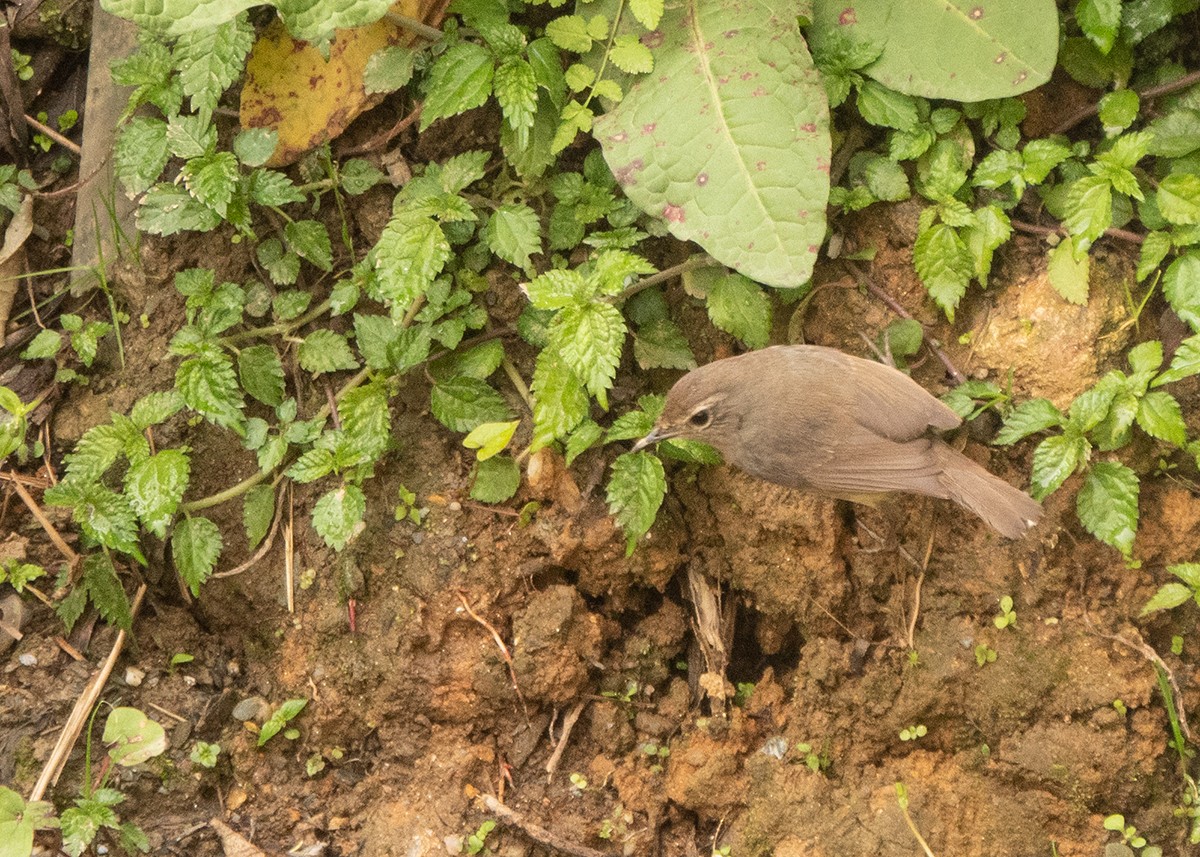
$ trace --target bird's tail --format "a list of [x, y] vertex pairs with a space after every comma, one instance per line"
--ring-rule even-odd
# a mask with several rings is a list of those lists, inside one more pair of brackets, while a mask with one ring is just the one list
[[962, 454], [943, 444], [937, 444], [942, 467], [938, 478], [948, 498], [976, 514], [1001, 535], [1010, 538], [1018, 538], [1023, 535], [1040, 520], [1043, 510], [1039, 503], [1025, 493], [992, 474]]

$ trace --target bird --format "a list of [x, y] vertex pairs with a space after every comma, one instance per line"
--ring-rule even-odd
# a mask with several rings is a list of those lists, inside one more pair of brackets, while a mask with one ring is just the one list
[[884, 364], [818, 345], [778, 345], [714, 361], [686, 373], [671, 388], [652, 431], [635, 444], [632, 451], [640, 451], [657, 442], [674, 438], [702, 441], [719, 451], [726, 462], [757, 478], [815, 494], [872, 505], [894, 491], [948, 499], [969, 510], [1006, 538], [1020, 538], [1042, 518], [1041, 504], [948, 445], [937, 433], [957, 428], [963, 422], [955, 412], [903, 372]]

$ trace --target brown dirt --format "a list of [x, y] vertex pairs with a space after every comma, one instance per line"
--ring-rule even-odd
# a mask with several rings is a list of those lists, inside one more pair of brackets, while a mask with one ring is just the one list
[[[1024, 541], [1007, 543], [946, 503], [901, 497], [874, 510], [800, 496], [724, 469], [675, 468], [661, 520], [631, 558], [604, 507], [602, 483], [612, 451], [590, 451], [568, 472], [554, 453], [535, 455], [520, 496], [502, 509], [482, 508], [465, 500], [470, 458], [427, 414], [428, 389], [413, 379], [393, 405], [399, 450], [369, 485], [369, 529], [347, 557], [335, 557], [304, 522], [297, 527], [295, 614], [286, 612], [280, 549], [241, 576], [210, 581], [196, 602], [180, 592], [160, 545], [147, 573], [152, 590], [104, 700], [144, 708], [168, 727], [172, 746], [164, 758], [115, 778], [128, 797], [120, 812], [148, 831], [154, 854], [221, 854], [207, 819], [218, 817], [271, 854], [416, 855], [454, 853], [486, 817], [476, 797], [496, 793], [527, 821], [569, 842], [617, 855], [694, 855], [728, 844], [733, 855], [912, 855], [919, 849], [895, 797], [897, 781], [909, 789], [911, 821], [938, 855], [1097, 855], [1112, 838], [1100, 819], [1117, 811], [1168, 852], [1183, 848], [1184, 824], [1173, 816], [1181, 785], [1153, 667], [1132, 643], [1144, 640], [1169, 660], [1192, 710], [1198, 701], [1192, 660], [1168, 655], [1171, 636], [1192, 629], [1194, 606], [1137, 623], [1137, 609], [1165, 578], [1161, 565], [1184, 560], [1200, 541], [1200, 498], [1162, 479], [1144, 481], [1138, 571], [1083, 533], [1073, 518], [1074, 481], [1047, 502], [1046, 521]], [[1120, 349], [1087, 351], [1121, 317], [1121, 295], [1101, 285], [1092, 307], [1066, 308], [1044, 289], [1040, 247], [1022, 238], [1006, 249], [989, 292], [970, 296], [953, 331], [924, 302], [907, 256], [916, 209], [901, 207], [856, 218], [846, 237], [848, 246], [876, 246], [876, 281], [924, 321], [968, 374], [1002, 380], [1012, 368], [1017, 395], [1043, 394], [1061, 401], [1108, 367]], [[27, 793], [71, 706], [115, 636], [101, 625], [87, 643], [88, 663], [74, 663], [53, 641], [62, 628], [50, 611], [31, 601], [25, 639], [5, 655], [0, 697], [0, 779]], [[63, 449], [88, 426], [171, 379], [164, 343], [182, 312], [169, 289], [164, 252], [158, 278], [126, 283], [131, 313], [149, 312], [149, 327], [129, 326], [125, 369], [109, 354], [99, 379], [59, 407], [55, 435]], [[789, 329], [856, 352], [893, 318], [888, 310], [851, 287], [820, 290], [802, 318], [778, 318], [777, 340]], [[705, 699], [702, 690], [726, 692], [701, 651], [686, 571], [698, 571], [722, 596], [720, 629], [730, 649], [726, 680], [755, 686], [739, 705]], [[252, 472], [252, 460], [228, 438], [203, 426], [190, 430], [196, 495], [226, 486]], [[232, 708], [256, 695], [272, 703], [308, 696], [297, 741], [277, 737], [262, 750]], [[966, 452], [1016, 484], [1025, 482], [1031, 445], [992, 449], [963, 435]], [[215, 252], [204, 238], [171, 243], [172, 267], [219, 257], [221, 278], [242, 279], [247, 258]], [[502, 824], [487, 840], [496, 855], [547, 854], [516, 825]], [[229, 537], [223, 568], [246, 555], [236, 502], [213, 513]], [[641, 377], [626, 365], [613, 399], [626, 403], [648, 386], [664, 390], [672, 376]], [[419, 527], [391, 516], [400, 484], [414, 491], [427, 515]], [[208, 772], [187, 760], [197, 738], [222, 745], [220, 765]], [[82, 743], [53, 796], [65, 807], [82, 776]], [[731, 345], [694, 323], [692, 340], [703, 362]], [[8, 520], [35, 542], [31, 555], [52, 559], [34, 524], [10, 507]], [[552, 776], [546, 771], [568, 711], [582, 709]], [[361, 578], [352, 633], [340, 578]], [[992, 621], [1005, 594], [1015, 601], [1016, 626], [998, 630]], [[941, 369], [928, 360], [914, 374], [932, 390], [943, 386]], [[1047, 373], [1056, 352], [1087, 354], [1067, 372]], [[696, 304], [673, 285], [669, 294], [684, 318], [697, 319]], [[296, 489], [299, 522], [322, 485]], [[543, 504], [527, 527], [514, 512], [535, 497]], [[995, 662], [979, 668], [973, 650], [981, 642], [997, 652]], [[806, 767], [802, 741], [825, 761], [819, 773]], [[122, 681], [128, 666], [145, 671], [140, 687]], [[922, 724], [928, 734], [902, 742], [900, 730]], [[310, 777], [305, 763], [317, 755], [326, 765]], [[1017, 329], [1038, 334], [1009, 349]], [[308, 404], [323, 402], [323, 390], [305, 390]], [[1123, 272], [1129, 260], [1115, 257], [1107, 270]], [[180, 651], [195, 661], [169, 668]]]

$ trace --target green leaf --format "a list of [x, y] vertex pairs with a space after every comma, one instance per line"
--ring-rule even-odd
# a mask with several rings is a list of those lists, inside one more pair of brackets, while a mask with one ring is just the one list
[[182, 362], [176, 372], [175, 385], [186, 405], [201, 414], [216, 425], [237, 431], [241, 429], [243, 420], [242, 409], [244, 405], [232, 365], [224, 354], [214, 354], [207, 356], [188, 359]]
[[1146, 235], [1141, 247], [1137, 270], [1137, 281], [1142, 282], [1152, 273], [1156, 270], [1166, 257], [1172, 246], [1171, 236], [1167, 233], [1160, 231], [1151, 231]]
[[546, 24], [545, 32], [547, 37], [558, 47], [564, 50], [579, 54], [585, 54], [591, 49], [593, 41], [587, 30], [587, 24], [583, 17], [576, 15], [565, 15], [552, 20]]
[[1173, 565], [1168, 567], [1167, 571], [1180, 579], [1187, 586], [1194, 591], [1200, 591], [1200, 563], [1183, 563]]
[[146, 562], [138, 542], [138, 528], [136, 515], [126, 495], [116, 493], [104, 486], [96, 483], [80, 485], [68, 479], [44, 491], [43, 499], [47, 505], [68, 506], [72, 508], [72, 517], [88, 537], [105, 546], [133, 556], [140, 563]]
[[368, 95], [378, 93], [395, 91], [404, 88], [409, 82], [413, 75], [416, 52], [412, 47], [401, 45], [392, 45], [375, 52], [368, 60], [363, 73], [364, 90]]
[[95, 481], [114, 464], [125, 448], [125, 439], [123, 431], [116, 425], [110, 423], [97, 425], [85, 432], [74, 448], [65, 458], [67, 478], [79, 483]]
[[275, 502], [274, 488], [266, 483], [253, 486], [243, 497], [243, 522], [249, 549], [253, 550], [260, 544], [269, 531], [274, 516]]
[[962, 235], [975, 262], [975, 275], [982, 286], [987, 287], [994, 251], [1010, 238], [1012, 232], [1011, 222], [1007, 214], [998, 205], [987, 205], [975, 211], [975, 223], [967, 227]]
[[612, 474], [607, 487], [607, 500], [609, 509], [625, 533], [627, 542], [626, 556], [631, 555], [639, 539], [649, 530], [655, 519], [666, 493], [665, 471], [660, 460], [646, 451], [621, 454], [613, 463]]
[[[676, 238], [698, 242], [717, 260], [762, 283], [775, 287], [797, 287], [809, 281], [817, 250], [824, 241], [830, 144], [827, 105], [823, 88], [795, 22], [797, 9], [770, 16], [754, 5], [732, 5], [716, 0], [699, 0], [666, 8], [656, 32], [662, 39], [653, 49], [655, 74], [637, 78], [621, 102], [595, 121], [595, 132], [612, 173], [635, 206], [661, 220]], [[584, 108], [566, 107], [556, 144], [569, 141], [590, 119]]]
[[1080, 521], [1091, 534], [1105, 543], [1119, 550], [1126, 559], [1130, 559], [1138, 524], [1139, 481], [1137, 475], [1125, 465], [1116, 462], [1102, 461], [1092, 466], [1077, 497], [1076, 508]]
[[104, 552], [95, 552], [84, 557], [81, 570], [81, 584], [89, 599], [106, 622], [127, 632], [132, 630], [132, 611], [128, 600], [111, 560], [110, 555]]
[[902, 1], [847, 4], [824, 2], [813, 4], [813, 25], [807, 33], [816, 51], [822, 50], [827, 40], [839, 37], [873, 45], [881, 52], [877, 60], [865, 68], [865, 72], [892, 90], [921, 96], [971, 102], [1016, 95], [1045, 83], [1053, 72], [1059, 39], [1058, 13], [1053, 0], [981, 5], [920, 4]]
[[275, 407], [281, 404], [284, 398], [285, 386], [284, 372], [281, 360], [273, 347], [265, 344], [243, 348], [238, 355], [238, 374], [243, 389], [257, 400], [271, 407]]
[[1169, 393], [1162, 391], [1153, 391], [1147, 393], [1141, 398], [1137, 413], [1137, 423], [1149, 435], [1180, 447], [1187, 445], [1187, 430], [1179, 402]]
[[42, 329], [33, 339], [21, 354], [21, 359], [28, 360], [50, 359], [54, 357], [60, 349], [62, 344], [62, 336], [58, 332], [48, 329]]
[[738, 338], [753, 350], [764, 347], [769, 341], [772, 314], [770, 301], [761, 288], [747, 277], [740, 274], [731, 274], [719, 278], [710, 287], [707, 297], [707, 309], [710, 319], [716, 327]]
[[1149, 153], [1158, 157], [1177, 158], [1190, 154], [1200, 147], [1200, 110], [1193, 108], [1176, 108], [1155, 119], [1147, 125], [1147, 129], [1152, 135]]
[[534, 115], [537, 108], [537, 82], [533, 68], [529, 63], [519, 57], [509, 57], [495, 69], [493, 85], [496, 99], [501, 108], [507, 127], [516, 132], [519, 145], [523, 146], [528, 143], [529, 131], [534, 125]]
[[1107, 178], [1100, 176], [1086, 176], [1072, 183], [1067, 194], [1064, 224], [1074, 239], [1076, 255], [1080, 255], [1112, 225], [1112, 186]]
[[559, 309], [583, 301], [589, 300], [595, 293], [595, 285], [585, 280], [581, 272], [576, 269], [553, 269], [535, 278], [522, 286], [534, 308], [544, 310]]
[[1130, 367], [1134, 373], [1153, 373], [1161, 367], [1164, 357], [1164, 352], [1162, 342], [1155, 340], [1148, 340], [1135, 346], [1128, 352], [1127, 357]]
[[179, 71], [184, 94], [190, 98], [192, 109], [207, 121], [223, 93], [241, 76], [246, 58], [254, 41], [254, 30], [244, 12], [234, 18], [216, 26], [186, 32], [176, 41], [173, 52], [173, 63]]
[[475, 479], [470, 490], [470, 497], [478, 502], [489, 503], [498, 503], [507, 501], [515, 494], [520, 484], [520, 469], [516, 461], [509, 455], [497, 455], [497, 456], [479, 460], [476, 467]]
[[1041, 501], [1064, 483], [1086, 460], [1089, 451], [1087, 440], [1082, 435], [1072, 434], [1063, 434], [1049, 437], [1043, 440], [1035, 450], [1032, 467], [1031, 494], [1034, 499]]
[[975, 270], [975, 262], [968, 247], [953, 227], [943, 223], [938, 223], [919, 233], [913, 251], [914, 266], [928, 292], [950, 321], [954, 320], [955, 311]]
[[604, 431], [598, 424], [590, 420], [586, 420], [572, 432], [566, 442], [565, 459], [566, 466], [570, 467], [576, 458], [595, 445], [603, 437]]
[[1102, 53], [1107, 54], [1112, 48], [1119, 30], [1121, 18], [1121, 0], [1080, 0], [1075, 9], [1076, 21], [1084, 33]]
[[284, 228], [284, 236], [290, 248], [301, 257], [323, 271], [329, 272], [332, 268], [332, 253], [329, 235], [324, 225], [314, 220], [289, 221]]
[[456, 115], [484, 104], [491, 93], [494, 70], [492, 55], [486, 48], [470, 42], [460, 42], [449, 49], [439, 58], [430, 71], [426, 89], [426, 98], [419, 129], [423, 132], [437, 119]]
[[1098, 111], [1099, 116], [1106, 130], [1118, 131], [1126, 129], [1136, 120], [1140, 105], [1140, 99], [1135, 91], [1128, 89], [1124, 89], [1108, 93], [1100, 100]]
[[211, 209], [223, 219], [227, 216], [228, 205], [233, 196], [239, 174], [237, 159], [231, 152], [215, 152], [190, 159], [180, 171], [185, 186], [194, 198]]
[[506, 422], [484, 423], [477, 426], [463, 439], [463, 447], [477, 450], [476, 457], [478, 461], [485, 461], [498, 454], [507, 446], [519, 424], [519, 420]]
[[1053, 288], [1068, 302], [1079, 305], [1086, 305], [1088, 300], [1090, 261], [1086, 253], [1081, 257], [1077, 257], [1072, 239], [1067, 237], [1049, 251], [1047, 266], [1048, 279]]
[[597, 398], [602, 406], [607, 407], [607, 391], [611, 386], [620, 360], [626, 332], [624, 318], [614, 306], [600, 301], [569, 306], [559, 311], [550, 327], [551, 345], [574, 374], [582, 380], [592, 395]]
[[1168, 267], [1163, 278], [1163, 294], [1175, 314], [1192, 328], [1193, 332], [1200, 332], [1200, 252], [1192, 250], [1174, 260]]
[[338, 411], [347, 439], [354, 449], [360, 462], [372, 462], [379, 459], [387, 448], [391, 432], [391, 420], [388, 405], [388, 391], [386, 383], [380, 378], [372, 382], [347, 391], [338, 404]]
[[1155, 612], [1174, 608], [1186, 603], [1194, 598], [1194, 593], [1192, 589], [1180, 583], [1171, 582], [1163, 585], [1143, 606], [1138, 617], [1144, 617]]
[[151, 426], [159, 424], [167, 420], [181, 409], [184, 402], [175, 390], [150, 392], [135, 403], [130, 412], [130, 420], [138, 430], [142, 431]]
[[864, 120], [870, 124], [880, 127], [893, 128], [900, 131], [911, 131], [917, 123], [919, 118], [916, 102], [912, 97], [869, 80], [860, 87], [857, 102], [857, 107]]
[[497, 391], [485, 382], [475, 378], [460, 376], [436, 383], [431, 391], [431, 413], [446, 427], [458, 432], [469, 432], [483, 423], [507, 421], [510, 417], [509, 408]]
[[1200, 373], [1200, 334], [1184, 340], [1174, 353], [1169, 369], [1156, 378], [1151, 384], [1155, 387], [1183, 379]]
[[366, 507], [365, 495], [357, 485], [343, 485], [324, 494], [315, 504], [312, 515], [313, 527], [331, 549], [341, 551], [349, 541], [365, 528], [364, 518]]
[[109, 746], [109, 756], [114, 763], [126, 767], [142, 764], [166, 752], [168, 745], [165, 729], [139, 709], [128, 707], [113, 708], [108, 716], [102, 738], [103, 743]]
[[331, 330], [322, 328], [314, 331], [305, 337], [298, 350], [298, 360], [302, 368], [315, 374], [357, 369], [358, 364], [345, 337]]
[[261, 747], [279, 732], [307, 706], [309, 700], [305, 698], [286, 700], [271, 716], [263, 725], [260, 730], [257, 742], [257, 746]]
[[1063, 413], [1048, 400], [1039, 398], [1023, 402], [1010, 413], [995, 439], [996, 445], [1010, 445], [1033, 434], [1046, 429], [1061, 426], [1064, 422]]
[[533, 410], [535, 425], [531, 451], [536, 451], [551, 442], [568, 434], [588, 416], [589, 401], [584, 385], [566, 363], [551, 349], [547, 348], [539, 353], [531, 387], [534, 398]]
[[133, 119], [119, 131], [113, 150], [114, 169], [129, 194], [139, 194], [149, 189], [161, 175], [170, 156], [167, 141], [167, 124], [161, 120], [143, 115]]
[[542, 253], [540, 223], [535, 212], [526, 204], [506, 204], [499, 207], [488, 220], [484, 230], [484, 237], [489, 248], [502, 259], [523, 269], [529, 267], [531, 254]]
[[642, 325], [636, 332], [634, 340], [634, 356], [640, 368], [645, 369], [659, 368], [688, 370], [696, 367], [696, 361], [686, 337], [675, 323], [668, 318], [660, 318]]
[[616, 67], [629, 74], [646, 74], [654, 69], [654, 60], [650, 50], [639, 41], [637, 37], [631, 34], [624, 34], [616, 37], [608, 54], [609, 59]]
[[167, 528], [173, 518], [189, 482], [190, 470], [190, 461], [185, 451], [178, 449], [166, 449], [146, 458], [130, 467], [125, 476], [125, 488], [131, 504], [144, 526], [160, 538], [165, 538]]
[[664, 12], [664, 0], [630, 0], [629, 9], [640, 24], [648, 31], [656, 30]]
[[1172, 173], [1162, 179], [1159, 184], [1157, 197], [1160, 214], [1170, 223], [1176, 225], [1191, 225], [1200, 224], [1200, 175], [1192, 173]]
[[380, 295], [398, 318], [415, 299], [426, 292], [451, 256], [450, 245], [440, 225], [428, 216], [403, 209], [392, 217], [375, 247], [375, 260]]
[[177, 570], [194, 597], [199, 597], [199, 588], [212, 574], [223, 547], [222, 535], [216, 524], [203, 516], [185, 518], [175, 528], [171, 542], [173, 559]]
[[248, 128], [238, 133], [233, 142], [233, 150], [238, 159], [242, 164], [253, 167], [260, 167], [270, 159], [278, 144], [278, 133], [275, 129], [261, 128]]

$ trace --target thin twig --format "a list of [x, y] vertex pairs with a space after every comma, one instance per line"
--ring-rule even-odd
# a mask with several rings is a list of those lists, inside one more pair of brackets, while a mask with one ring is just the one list
[[55, 130], [34, 118], [26, 114], [24, 117], [26, 123], [39, 132], [70, 151], [78, 158], [81, 154], [81, 147]]
[[[120, 629], [108, 658], [78, 699], [42, 772], [30, 795], [29, 801], [40, 800], [50, 785], [56, 782], [79, 735], [98, 699], [123, 649], [127, 636], [126, 630]], [[138, 588], [131, 607], [131, 620], [137, 616], [147, 588], [143, 582]]]
[[268, 534], [254, 555], [239, 565], [229, 570], [215, 573], [210, 576], [214, 578], [226, 578], [240, 574], [252, 567], [268, 553], [272, 546], [280, 524], [284, 494], [282, 490], [276, 500], [275, 511], [271, 527]]
[[[1140, 101], [1150, 101], [1160, 96], [1184, 89], [1200, 81], [1200, 71], [1194, 71], [1174, 81], [1141, 90], [1135, 90], [1139, 97]], [[1064, 134], [1077, 125], [1095, 115], [1099, 113], [1099, 102], [1080, 110], [1066, 119], [1053, 129], [1052, 134]]]
[[51, 521], [45, 516], [40, 507], [34, 499], [18, 480], [12, 480], [10, 484], [58, 550], [63, 554], [72, 570], [76, 568], [81, 559], [79, 554], [68, 545]]
[[528, 820], [490, 795], [482, 795], [481, 800], [488, 813], [495, 815], [505, 825], [519, 829], [528, 837], [543, 846], [573, 857], [608, 857], [602, 852], [570, 841]]
[[580, 715], [588, 703], [587, 698], [577, 702], [567, 713], [563, 719], [561, 734], [550, 757], [546, 763], [545, 768], [549, 780], [552, 779], [568, 743], [572, 731]]
[[500, 634], [493, 625], [474, 611], [461, 590], [457, 594], [465, 611], [472, 619], [483, 627], [490, 633], [504, 660], [508, 669], [512, 686], [523, 708], [527, 714], [528, 710], [523, 695], [519, 687], [511, 655]]
[[[1068, 236], [1069, 232], [1061, 225], [1054, 227], [1035, 224], [1023, 221], [1012, 220], [1011, 225], [1014, 230], [1040, 236], [1049, 236], [1053, 235]], [[1111, 227], [1104, 230], [1103, 236], [1118, 239], [1137, 244], [1142, 244], [1145, 239], [1143, 235], [1124, 229]]]
[[931, 532], [921, 569], [916, 581], [913, 598], [913, 612], [908, 621], [907, 634], [907, 643], [910, 650], [916, 649], [914, 640], [915, 630], [919, 615], [921, 598], [921, 589], [932, 552], [934, 541], [934, 533]]

